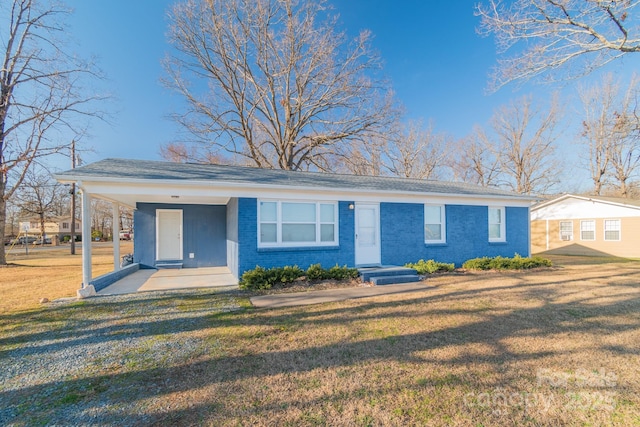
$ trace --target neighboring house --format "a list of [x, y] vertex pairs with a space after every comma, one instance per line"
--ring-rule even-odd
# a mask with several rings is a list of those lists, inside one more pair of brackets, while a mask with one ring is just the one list
[[549, 251], [550, 253], [572, 255], [610, 255], [624, 257], [640, 258], [640, 200], [635, 200], [597, 196], [583, 196], [567, 194], [554, 199], [537, 204], [531, 208], [531, 236], [533, 253]]
[[328, 267], [335, 265], [360, 266], [399, 265], [424, 259], [460, 264], [471, 257], [529, 255], [529, 208], [533, 198], [493, 188], [485, 188], [469, 184], [386, 177], [375, 177], [260, 169], [247, 167], [174, 163], [115, 159], [107, 159], [56, 175], [57, 180], [66, 183], [77, 182], [83, 193], [83, 218], [90, 218], [90, 197], [99, 197], [134, 209], [134, 261], [144, 267], [178, 266], [185, 267], [227, 266], [236, 277], [257, 266], [270, 267], [296, 264], [303, 269], [316, 262]]
[[[45, 233], [48, 237], [52, 237], [54, 235], [58, 235], [61, 240], [66, 236], [70, 236], [71, 230], [71, 216], [60, 216], [47, 219], [45, 222]], [[24, 234], [25, 226], [28, 230], [27, 234], [30, 235], [40, 236], [42, 234], [40, 218], [36, 217], [26, 218], [19, 222], [19, 231]], [[80, 219], [76, 219], [75, 226], [75, 235], [80, 236], [82, 228]]]

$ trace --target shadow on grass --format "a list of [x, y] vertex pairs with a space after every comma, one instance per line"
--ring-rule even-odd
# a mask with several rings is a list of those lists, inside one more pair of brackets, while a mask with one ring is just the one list
[[[430, 356], [432, 351], [448, 346], [481, 344], [492, 350], [484, 354], [460, 354], [445, 361], [447, 365], [463, 367], [471, 363], [483, 363], [498, 369], [504, 363], [531, 361], [561, 353], [563, 349], [517, 351], [505, 344], [504, 339], [516, 337], [543, 337], [554, 332], [608, 334], [639, 330], [640, 320], [636, 315], [640, 307], [640, 294], [621, 292], [616, 301], [604, 303], [596, 296], [585, 296], [569, 302], [559, 302], [574, 292], [563, 289], [563, 282], [518, 283], [506, 286], [493, 285], [490, 278], [473, 287], [436, 293], [429, 289], [392, 301], [362, 300], [312, 307], [213, 313], [212, 300], [225, 304], [243, 293], [229, 292], [223, 295], [215, 291], [186, 291], [137, 295], [125, 301], [105, 298], [28, 313], [4, 316], [1, 322], [40, 325], [45, 330], [35, 333], [28, 332], [0, 339], [1, 357], [7, 357], [18, 348], [22, 356], [43, 355], [73, 347], [80, 349], [93, 343], [196, 331], [222, 341], [226, 337], [215, 335], [218, 327], [241, 331], [226, 348], [193, 360], [162, 367], [147, 368], [112, 374], [86, 374], [85, 378], [72, 378], [0, 391], [0, 405], [9, 409], [1, 423], [15, 422], [23, 402], [40, 398], [43, 409], [50, 408], [52, 423], [69, 422], [73, 424], [83, 421], [67, 404], [72, 403], [108, 417], [112, 424], [147, 424], [158, 422], [198, 423], [199, 417], [211, 417], [219, 408], [209, 405], [196, 404], [188, 408], [145, 413], [118, 412], [114, 409], [129, 403], [176, 393], [198, 390], [217, 384], [232, 384], [248, 379], [259, 379], [281, 374], [359, 366], [382, 361], [413, 363], [443, 363], [442, 359]], [[471, 314], [473, 321], [436, 330], [415, 333], [389, 332], [384, 337], [335, 342], [323, 345], [306, 345], [305, 329], [320, 326], [354, 328], [366, 320], [433, 318]], [[500, 292], [517, 290], [523, 297], [540, 301], [539, 306], [507, 310], [468, 304], [471, 298], [499, 298]], [[235, 345], [269, 336], [284, 336], [295, 332], [301, 348], [272, 351]], [[636, 342], [628, 345], [602, 345], [601, 350], [629, 356], [640, 356]], [[274, 406], [268, 403], [250, 410], [257, 413], [274, 410]], [[603, 318], [614, 319], [622, 315], [627, 321], [616, 324], [604, 322]], [[440, 307], [445, 302], [461, 302], [460, 307]], [[594, 274], [589, 280], [601, 280], [610, 276]], [[184, 315], [174, 315], [182, 304], [185, 308]], [[115, 324], [102, 325], [106, 320], [115, 318]], [[174, 313], [172, 318], [162, 319], [165, 312]], [[136, 393], [119, 393], [122, 388]], [[347, 399], [351, 396], [337, 396], [333, 399]], [[404, 390], [414, 385], [397, 386]], [[625, 273], [630, 277], [638, 277], [633, 273]], [[484, 387], [496, 385], [485, 382]]]

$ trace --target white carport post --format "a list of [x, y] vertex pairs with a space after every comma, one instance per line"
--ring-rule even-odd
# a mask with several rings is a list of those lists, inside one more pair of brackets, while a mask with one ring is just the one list
[[113, 208], [113, 222], [112, 231], [113, 251], [114, 267], [114, 271], [118, 271], [121, 269], [120, 264], [120, 237], [119, 239], [120, 231], [120, 204], [115, 202], [112, 204]]
[[77, 291], [78, 298], [84, 298], [95, 295], [95, 289], [90, 283], [92, 276], [91, 231], [91, 197], [81, 184], [79, 186], [82, 192], [82, 267], [83, 277], [82, 288]]

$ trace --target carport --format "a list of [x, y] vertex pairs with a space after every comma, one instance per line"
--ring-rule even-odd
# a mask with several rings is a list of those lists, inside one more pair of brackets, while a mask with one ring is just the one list
[[[171, 180], [159, 173], [125, 160], [107, 159], [107, 160], [58, 174], [54, 177], [60, 182], [67, 184], [76, 183], [82, 197], [81, 210], [83, 236], [91, 236], [92, 199], [96, 198], [111, 202], [113, 207], [113, 235], [118, 237], [120, 230], [120, 207], [124, 206], [134, 210], [134, 230], [134, 264], [122, 268], [120, 262], [121, 254], [118, 240], [114, 240], [113, 259], [113, 272], [99, 277], [92, 277], [91, 239], [82, 239], [82, 286], [78, 293], [79, 297], [90, 296], [116, 284], [124, 289], [147, 290], [174, 289], [180, 287], [216, 286], [221, 282], [225, 286], [237, 283], [237, 274], [228, 262], [228, 246], [234, 247], [226, 228], [228, 206], [237, 189], [214, 186], [204, 176], [182, 175], [179, 164], [167, 165], [176, 169]], [[212, 244], [211, 217], [202, 217], [216, 211], [216, 243]], [[155, 270], [162, 267], [168, 267], [176, 271]], [[189, 244], [199, 248], [194, 251]]]

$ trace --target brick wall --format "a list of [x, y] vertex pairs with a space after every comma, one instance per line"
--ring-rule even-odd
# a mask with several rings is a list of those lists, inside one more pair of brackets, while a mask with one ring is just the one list
[[488, 207], [482, 206], [446, 205], [446, 244], [424, 244], [424, 208], [422, 204], [381, 203], [380, 210], [381, 222], [382, 264], [401, 265], [421, 259], [432, 259], [442, 262], [455, 263], [458, 267], [466, 260], [477, 257], [502, 255], [510, 257], [517, 253], [523, 256], [529, 256], [528, 208], [506, 207], [506, 242], [488, 243]]
[[254, 268], [258, 265], [265, 268], [288, 265], [297, 265], [305, 270], [311, 264], [319, 263], [324, 267], [330, 267], [336, 265], [354, 266], [354, 211], [349, 209], [349, 202], [339, 202], [338, 214], [339, 222], [339, 246], [335, 247], [270, 248], [257, 248], [257, 198], [242, 198], [238, 200], [239, 262], [239, 274]]

